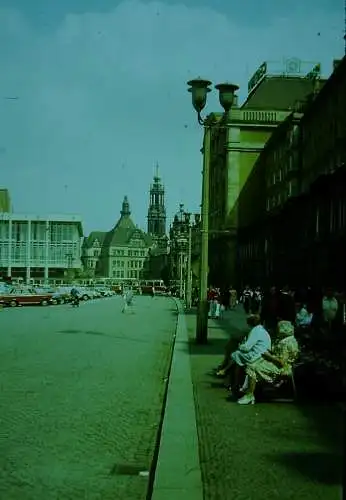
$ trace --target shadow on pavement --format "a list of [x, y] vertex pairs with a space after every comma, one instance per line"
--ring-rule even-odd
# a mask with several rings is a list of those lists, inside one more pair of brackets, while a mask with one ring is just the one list
[[314, 426], [319, 436], [325, 441], [328, 446], [332, 447], [336, 454], [343, 454], [344, 452], [343, 446], [344, 442], [340, 437], [345, 435], [345, 412], [340, 409], [339, 407], [334, 404], [328, 404], [322, 405], [318, 403], [314, 404], [310, 402], [306, 404], [299, 404], [298, 407], [301, 412]]
[[272, 454], [267, 456], [270, 462], [278, 462], [296, 472], [308, 478], [312, 481], [326, 484], [327, 485], [340, 485], [342, 481], [342, 461], [341, 457], [329, 452], [293, 452], [295, 453]]
[[200, 345], [196, 343], [195, 339], [189, 339], [189, 351], [191, 355], [220, 355], [224, 357], [226, 340], [224, 339], [217, 339], [209, 340], [207, 344]]

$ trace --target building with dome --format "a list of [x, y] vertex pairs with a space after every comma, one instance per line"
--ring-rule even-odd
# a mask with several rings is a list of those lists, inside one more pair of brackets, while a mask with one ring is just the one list
[[132, 220], [129, 202], [126, 195], [123, 201], [119, 219], [113, 228], [108, 232], [93, 231], [84, 240], [82, 248], [82, 260], [85, 272], [90, 278], [95, 277], [109, 278], [123, 280], [137, 280], [145, 277], [147, 273], [149, 251], [153, 244], [153, 238], [138, 228]]

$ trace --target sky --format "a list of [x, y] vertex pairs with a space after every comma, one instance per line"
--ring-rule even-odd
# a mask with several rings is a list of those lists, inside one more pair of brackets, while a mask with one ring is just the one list
[[[165, 2], [90, 0], [0, 0], [0, 186], [10, 190], [14, 211], [42, 215], [68, 213], [81, 215], [85, 232], [111, 229], [118, 219], [124, 194], [128, 196], [134, 222], [145, 230], [149, 191], [157, 161], [166, 190], [167, 226], [182, 202], [190, 213], [198, 211], [200, 202], [202, 157], [200, 152], [203, 132], [197, 122], [185, 81], [200, 76], [215, 82], [232, 81], [240, 86], [240, 102], [246, 98], [247, 82], [262, 61], [275, 61], [280, 68], [285, 58], [296, 57], [309, 63], [321, 62], [323, 75], [330, 75], [333, 59], [343, 56], [344, 0], [271, 0], [190, 0], [185, 4], [171, 0]], [[220, 110], [215, 91], [209, 94], [206, 112]]]

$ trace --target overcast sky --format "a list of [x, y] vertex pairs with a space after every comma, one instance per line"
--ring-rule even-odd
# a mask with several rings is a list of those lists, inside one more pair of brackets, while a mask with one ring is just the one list
[[[149, 186], [158, 160], [166, 189], [168, 223], [181, 201], [192, 211], [199, 209], [200, 197], [202, 131], [196, 123], [189, 95], [186, 91], [186, 80], [199, 75], [218, 83], [226, 80], [239, 83], [241, 100], [245, 98], [248, 79], [262, 61], [276, 61], [279, 68], [284, 58], [297, 57], [308, 62], [321, 62], [323, 74], [330, 74], [332, 60], [343, 55], [343, 0], [271, 0], [189, 0], [186, 5], [170, 0], [159, 2], [93, 0], [0, 0], [0, 187], [10, 188], [14, 211], [45, 214], [74, 213], [83, 216], [85, 232], [110, 229], [118, 218], [123, 196], [128, 194], [134, 221], [145, 229]], [[210, 97], [208, 111], [219, 110], [216, 94]]]

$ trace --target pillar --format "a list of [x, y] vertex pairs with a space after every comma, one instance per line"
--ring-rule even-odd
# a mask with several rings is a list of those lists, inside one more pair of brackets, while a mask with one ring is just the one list
[[28, 220], [27, 224], [26, 245], [26, 283], [28, 284], [30, 283], [31, 271], [31, 220]]
[[44, 280], [46, 284], [47, 284], [49, 276], [49, 263], [48, 265], [49, 259], [49, 234], [50, 226], [49, 221], [46, 221], [45, 226], [45, 250], [44, 269]]
[[8, 239], [9, 237], [8, 250], [8, 261], [7, 276], [10, 277], [11, 277], [12, 273], [12, 220], [13, 219], [9, 218], [9, 232]]

